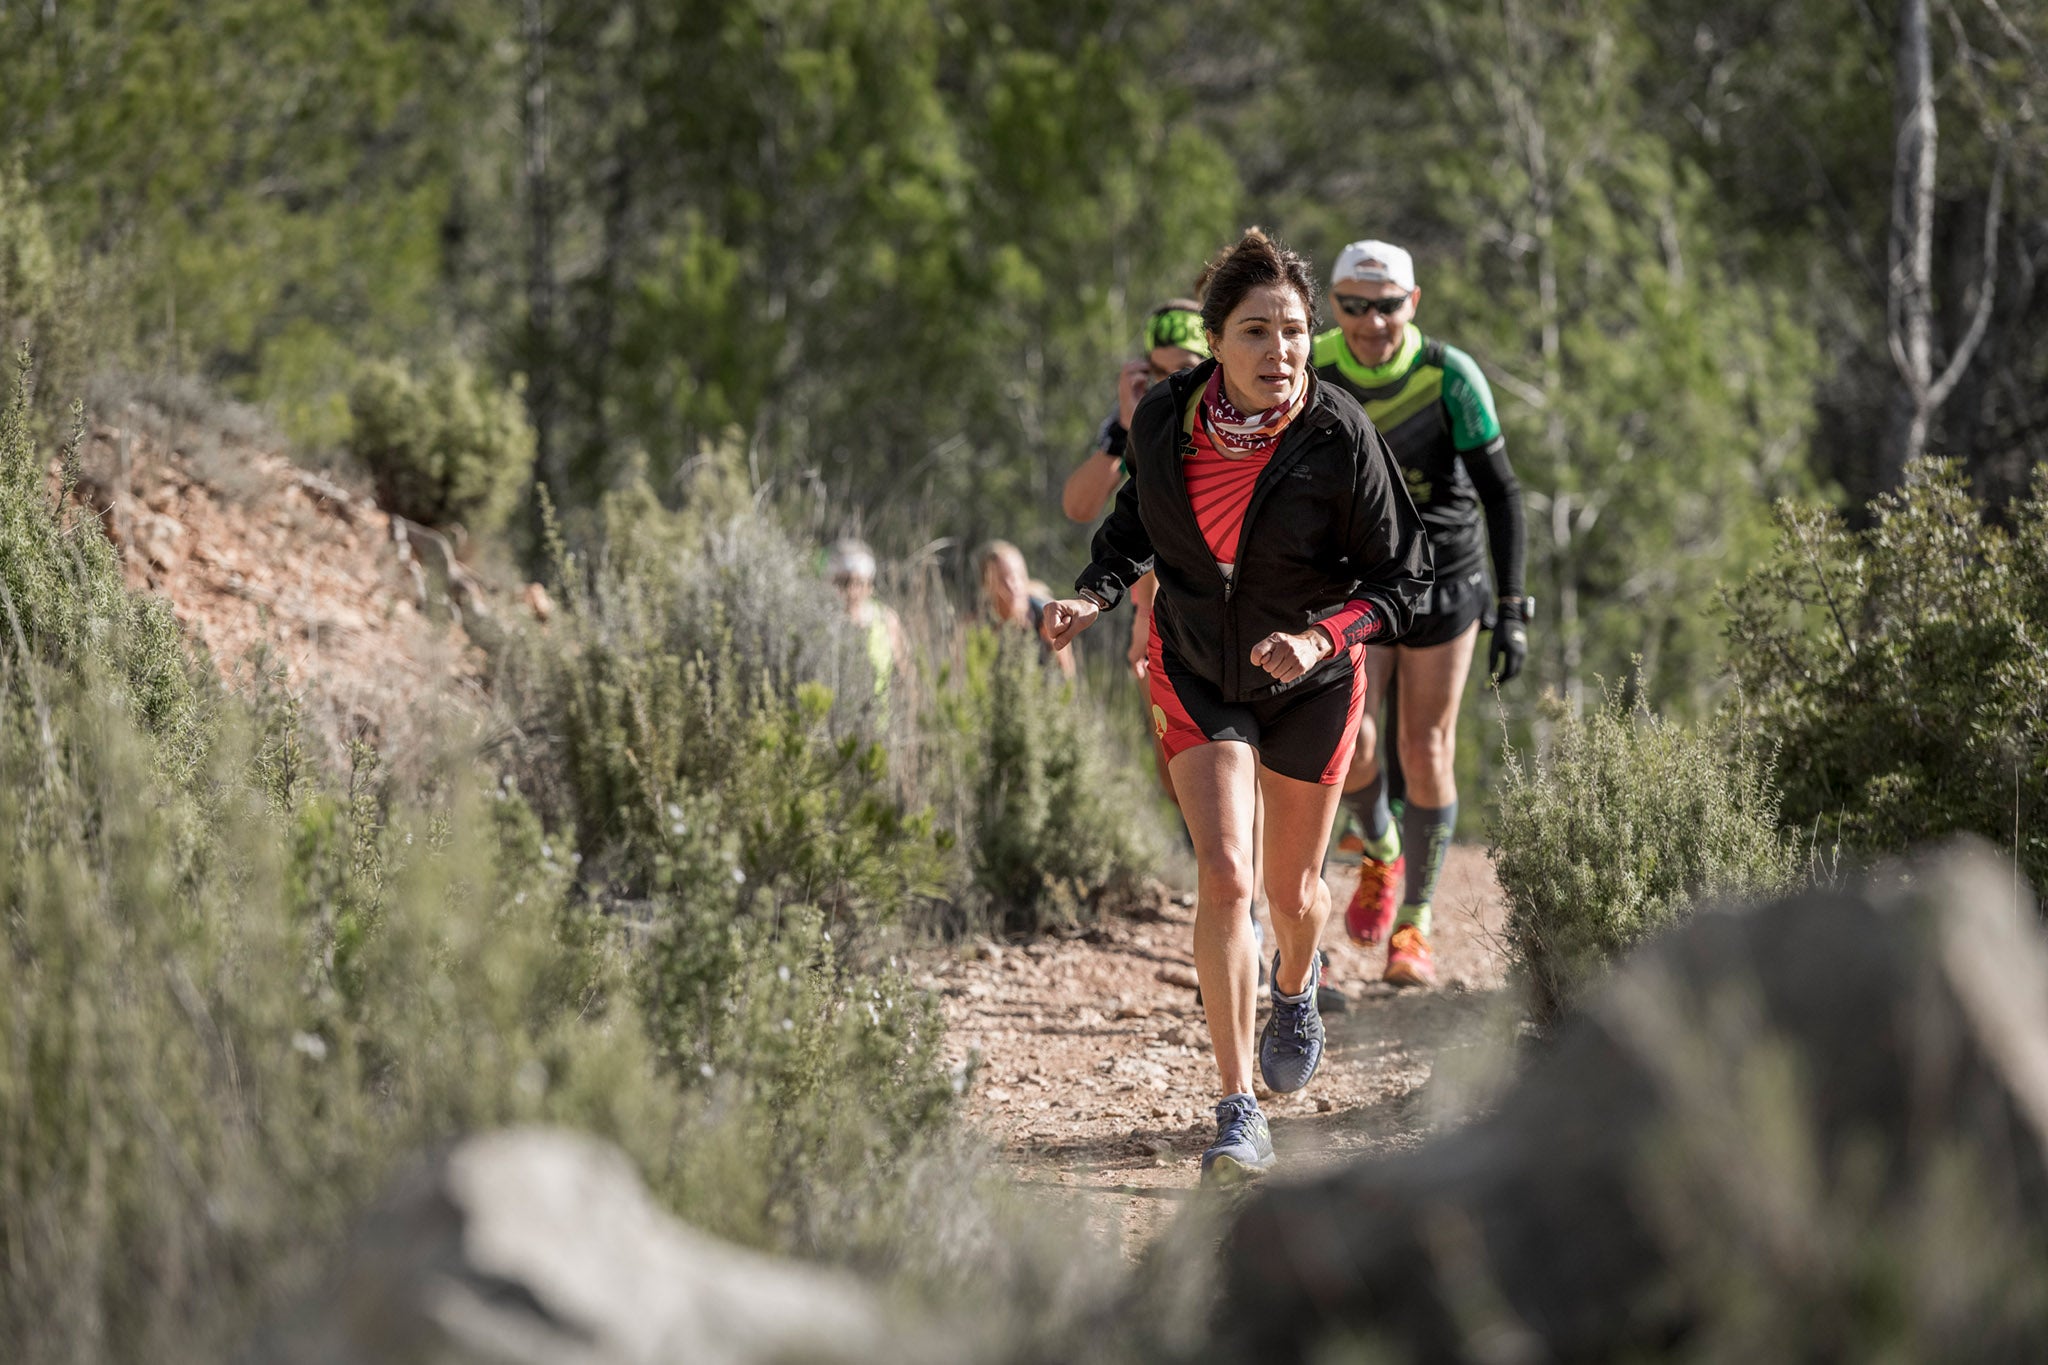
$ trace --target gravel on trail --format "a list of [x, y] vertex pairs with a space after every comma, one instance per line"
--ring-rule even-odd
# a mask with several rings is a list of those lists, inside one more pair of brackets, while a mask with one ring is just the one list
[[[1191, 938], [1194, 910], [1162, 892], [1142, 916], [1109, 918], [1074, 938], [1005, 945], [984, 940], [927, 957], [928, 984], [943, 999], [955, 1061], [975, 1062], [966, 1113], [1025, 1184], [1079, 1199], [1092, 1221], [1136, 1256], [1195, 1190], [1201, 1152], [1213, 1139], [1217, 1082], [1205, 1019], [1195, 999]], [[1385, 949], [1357, 949], [1344, 935], [1340, 913], [1356, 882], [1353, 869], [1332, 864], [1327, 873], [1336, 907], [1324, 941], [1332, 959], [1331, 981], [1349, 999], [1346, 1010], [1324, 1014], [1329, 1046], [1318, 1077], [1303, 1092], [1282, 1097], [1259, 1091], [1280, 1159], [1280, 1178], [1361, 1154], [1399, 1150], [1467, 1114], [1503, 1072], [1520, 1017], [1507, 987], [1500, 938], [1504, 909], [1488, 856], [1481, 846], [1451, 848], [1436, 900], [1432, 937], [1440, 982], [1434, 990], [1398, 989], [1379, 981]]]

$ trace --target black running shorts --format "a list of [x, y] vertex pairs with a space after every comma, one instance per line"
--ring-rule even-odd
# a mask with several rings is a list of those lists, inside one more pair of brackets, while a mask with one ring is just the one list
[[1437, 579], [1422, 610], [1417, 612], [1408, 632], [1392, 643], [1405, 648], [1423, 648], [1447, 644], [1457, 639], [1477, 620], [1490, 629], [1493, 623], [1490, 596], [1484, 571], [1477, 567], [1448, 579]]
[[1153, 630], [1149, 646], [1148, 682], [1154, 730], [1169, 762], [1180, 753], [1209, 741], [1234, 740], [1251, 744], [1264, 767], [1284, 777], [1327, 786], [1340, 782], [1348, 769], [1363, 710], [1366, 687], [1362, 644], [1322, 663], [1308, 678], [1275, 697], [1249, 702], [1225, 702], [1215, 685], [1193, 673]]

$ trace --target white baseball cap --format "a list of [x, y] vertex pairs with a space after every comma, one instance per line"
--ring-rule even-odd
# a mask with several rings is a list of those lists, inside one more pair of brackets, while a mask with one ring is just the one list
[[1360, 240], [1346, 245], [1340, 253], [1332, 273], [1332, 285], [1348, 281], [1375, 282], [1389, 282], [1411, 293], [1416, 287], [1412, 258], [1406, 250], [1380, 240]]
[[826, 551], [826, 576], [833, 578], [851, 578], [872, 582], [876, 572], [876, 561], [869, 547], [858, 538], [845, 538], [833, 543]]

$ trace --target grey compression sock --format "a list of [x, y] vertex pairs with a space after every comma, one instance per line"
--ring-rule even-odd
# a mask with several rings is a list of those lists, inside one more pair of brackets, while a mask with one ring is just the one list
[[1404, 810], [1401, 823], [1404, 844], [1408, 854], [1406, 869], [1406, 904], [1426, 906], [1432, 902], [1435, 889], [1455, 826], [1458, 804], [1455, 800], [1445, 807], [1428, 808], [1410, 804]]
[[1369, 844], [1384, 841], [1392, 822], [1384, 768], [1380, 768], [1366, 785], [1354, 791], [1344, 793], [1341, 802], [1358, 820], [1362, 834]]

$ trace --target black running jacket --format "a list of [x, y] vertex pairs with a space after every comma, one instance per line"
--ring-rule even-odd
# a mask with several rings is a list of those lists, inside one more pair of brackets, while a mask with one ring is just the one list
[[1092, 543], [1093, 560], [1075, 583], [1115, 605], [1148, 570], [1158, 575], [1153, 628], [1189, 668], [1218, 687], [1225, 701], [1248, 701], [1277, 695], [1318, 676], [1336, 655], [1292, 683], [1281, 683], [1249, 659], [1251, 648], [1271, 632], [1301, 633], [1357, 598], [1369, 602], [1378, 618], [1377, 638], [1396, 638], [1406, 631], [1434, 581], [1429, 540], [1389, 449], [1355, 398], [1310, 374], [1313, 391], [1255, 483], [1241, 532], [1234, 579], [1227, 582], [1189, 504], [1181, 463], [1192, 451], [1192, 425], [1184, 418], [1217, 363], [1213, 359], [1154, 385], [1135, 410], [1126, 453], [1132, 470]]

